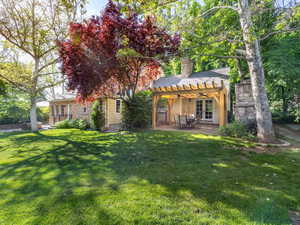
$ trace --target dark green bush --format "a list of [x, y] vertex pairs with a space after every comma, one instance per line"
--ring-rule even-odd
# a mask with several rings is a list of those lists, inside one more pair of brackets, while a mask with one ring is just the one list
[[91, 127], [96, 130], [102, 131], [102, 130], [105, 125], [105, 117], [102, 106], [100, 103], [101, 100], [96, 100], [93, 104], [92, 108], [91, 117]]
[[219, 128], [219, 133], [224, 136], [239, 138], [251, 139], [251, 140], [255, 139], [255, 137], [253, 133], [251, 133], [247, 125], [243, 123], [236, 121], [233, 122]]
[[137, 93], [134, 98], [129, 100], [129, 101], [124, 102], [124, 106], [122, 111], [123, 117], [123, 125], [124, 129], [129, 130], [143, 129], [148, 128], [151, 124], [151, 116], [152, 110], [151, 93], [148, 91], [143, 91], [138, 93]]
[[29, 122], [29, 111], [27, 108], [13, 104], [9, 105], [4, 105], [3, 108], [0, 109], [0, 124], [12, 124]]
[[64, 121], [60, 121], [55, 124], [55, 127], [58, 129], [66, 129], [71, 128], [70, 124], [70, 120], [62, 120]]
[[75, 128], [79, 129], [84, 130], [90, 127], [89, 126], [89, 125], [87, 121], [81, 119], [78, 119], [74, 120], [64, 120], [56, 123], [55, 126], [58, 129], [64, 129]]
[[49, 107], [38, 107], [37, 110], [37, 117], [38, 121], [43, 122], [48, 122], [49, 120]]
[[273, 112], [272, 114], [272, 118], [273, 122], [280, 124], [287, 123], [294, 123], [296, 120], [296, 116], [293, 115], [289, 113], [287, 113], [276, 111], [278, 112]]

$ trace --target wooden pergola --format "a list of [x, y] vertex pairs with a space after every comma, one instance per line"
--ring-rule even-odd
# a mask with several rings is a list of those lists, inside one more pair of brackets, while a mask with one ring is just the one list
[[199, 98], [199, 96], [204, 96], [209, 97], [215, 99], [219, 107], [219, 126], [224, 126], [227, 122], [227, 111], [226, 107], [227, 91], [224, 85], [224, 81], [222, 80], [218, 85], [215, 81], [207, 82], [199, 82], [196, 84], [170, 85], [172, 86], [157, 87], [149, 88], [153, 92], [152, 99], [152, 127], [155, 128], [157, 127], [157, 104], [161, 98], [166, 98], [168, 101], [168, 117], [170, 120], [171, 114], [171, 110], [174, 102], [178, 97], [191, 98]]

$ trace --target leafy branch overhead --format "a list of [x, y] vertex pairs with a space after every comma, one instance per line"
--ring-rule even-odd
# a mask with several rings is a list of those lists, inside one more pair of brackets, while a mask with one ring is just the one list
[[69, 32], [70, 39], [58, 43], [60, 50], [60, 56], [62, 63], [62, 71], [67, 77], [69, 82], [68, 85], [71, 90], [77, 90], [79, 100], [86, 100], [101, 95], [112, 95], [118, 93], [128, 97], [133, 94], [140, 88], [145, 87], [161, 73], [160, 68], [159, 60], [164, 58], [170, 54], [174, 54], [179, 49], [180, 38], [178, 34], [171, 36], [163, 29], [157, 26], [154, 17], [142, 17], [133, 12], [127, 15], [123, 14], [119, 5], [109, 1], [101, 16], [95, 16], [88, 20], [81, 23], [73, 23], [70, 25]]

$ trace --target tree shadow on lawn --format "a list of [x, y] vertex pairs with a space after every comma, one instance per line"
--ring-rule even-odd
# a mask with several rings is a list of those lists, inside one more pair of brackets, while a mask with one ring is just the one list
[[[43, 224], [49, 215], [53, 215], [53, 220], [45, 224], [60, 224], [56, 221], [66, 219], [73, 224], [90, 224], [86, 221], [97, 221], [101, 224], [152, 224], [141, 219], [135, 223], [123, 223], [126, 218], [117, 211], [108, 209], [111, 204], [118, 203], [118, 199], [112, 200], [100, 199], [110, 193], [120, 193], [125, 186], [135, 185], [143, 189], [153, 191], [152, 199], [164, 197], [176, 202], [188, 204], [189, 214], [196, 214], [204, 211], [212, 221], [222, 217], [233, 224], [244, 224], [252, 221], [258, 224], [288, 224], [288, 209], [299, 210], [300, 184], [295, 183], [299, 177], [299, 160], [284, 154], [270, 155], [232, 150], [244, 145], [231, 139], [173, 132], [142, 132], [128, 135], [110, 134], [104, 134], [100, 135], [95, 132], [83, 132], [71, 130], [58, 135], [54, 133], [40, 132], [32, 134], [21, 133], [12, 135], [5, 134], [0, 137], [8, 138], [11, 142], [7, 149], [18, 149], [11, 152], [10, 158], [19, 160], [0, 164], [0, 200], [0, 208], [5, 207], [7, 212], [16, 211], [16, 207], [24, 206], [24, 217], [31, 215], [30, 224]], [[193, 206], [193, 199], [204, 202], [203, 208], [197, 205]], [[155, 196], [156, 191], [161, 187], [166, 190]], [[10, 218], [9, 214], [4, 214], [5, 218]], [[28, 201], [30, 206], [31, 210], [27, 210]], [[99, 199], [104, 202], [99, 205]], [[144, 186], [151, 186], [149, 190]], [[150, 195], [150, 205], [152, 200]], [[132, 195], [136, 194], [133, 190]]]

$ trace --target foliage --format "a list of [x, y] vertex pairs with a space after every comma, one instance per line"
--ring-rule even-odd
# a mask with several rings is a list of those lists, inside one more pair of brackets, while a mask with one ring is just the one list
[[11, 124], [24, 123], [29, 121], [29, 113], [28, 109], [23, 107], [19, 104], [9, 104], [8, 106], [2, 107], [1, 106], [0, 115], [0, 124]]
[[243, 138], [254, 140], [253, 131], [254, 133], [256, 129], [251, 125], [247, 125], [243, 123], [237, 121], [233, 121], [233, 122], [219, 128], [219, 131], [221, 135], [230, 137]]
[[101, 131], [105, 125], [105, 116], [103, 110], [103, 106], [100, 101], [103, 101], [98, 99], [93, 103], [91, 115], [91, 126], [93, 129]]
[[[7, 84], [6, 87], [6, 92], [4, 96], [0, 96], [0, 124], [9, 124], [24, 123], [28, 123], [30, 120], [30, 103], [28, 99], [28, 95], [11, 86], [11, 85]], [[38, 121], [43, 122], [48, 122], [49, 116], [48, 107], [38, 107], [37, 110], [37, 115]]]
[[[264, 64], [266, 68], [266, 85], [273, 112], [275, 116], [274, 120], [277, 122], [284, 122], [287, 118], [289, 122], [293, 122], [297, 119], [297, 113], [299, 109], [295, 97], [300, 94], [300, 67], [299, 63], [300, 55], [300, 47], [299, 31], [291, 34], [287, 34], [272, 38], [269, 42], [264, 45], [263, 53], [264, 55]], [[289, 121], [294, 117], [294, 121]]]
[[124, 102], [124, 108], [122, 112], [122, 120], [124, 128], [128, 130], [143, 129], [149, 127], [151, 123], [151, 117], [152, 107], [151, 96], [149, 91], [143, 91], [138, 93], [137, 93], [134, 98], [129, 101]]
[[0, 134], [0, 191], [1, 195], [0, 206], [1, 210], [0, 219], [1, 223], [7, 225], [56, 225], [60, 224], [71, 225], [155, 225], [225, 225], [287, 225], [291, 223], [288, 215], [288, 211], [299, 211], [300, 201], [299, 183], [300, 171], [300, 151], [289, 150], [260, 154], [243, 150], [248, 146], [244, 141], [231, 138], [173, 132], [151, 131], [118, 135], [110, 133], [102, 133], [91, 131], [52, 129], [35, 133], [24, 132]]
[[110, 0], [100, 17], [94, 17], [82, 23], [71, 23], [69, 32], [70, 39], [59, 43], [60, 51], [60, 57], [63, 65], [61, 70], [67, 77], [69, 81], [69, 89], [73, 90], [77, 90], [79, 100], [88, 100], [91, 98], [106, 95], [111, 96], [119, 92], [123, 96], [132, 97], [139, 90], [147, 85], [160, 74], [160, 64], [154, 57], [162, 56], [176, 52], [179, 44], [179, 35], [170, 36], [165, 30], [160, 28], [156, 25], [154, 17], [144, 17], [135, 13], [128, 15], [123, 14], [119, 6]]
[[6, 87], [5, 82], [0, 79], [0, 96], [3, 95], [7, 94], [6, 93]]
[[292, 115], [285, 112], [279, 111], [274, 111], [272, 114], [272, 118], [275, 123], [283, 124], [286, 123], [294, 123], [296, 120], [295, 116]]
[[58, 129], [63, 129], [76, 128], [81, 130], [85, 130], [85, 129], [89, 128], [89, 125], [87, 121], [85, 120], [80, 119], [77, 119], [73, 120], [66, 120], [60, 121], [55, 124], [55, 127]]
[[48, 122], [49, 120], [49, 107], [45, 106], [47, 107], [38, 107], [37, 110], [37, 115], [38, 121], [43, 122]]
[[11, 85], [15, 88], [27, 94], [26, 96], [30, 101], [31, 113], [30, 117], [32, 130], [37, 131], [37, 121], [36, 104], [40, 96], [44, 94], [47, 89], [62, 83], [63, 80], [58, 72], [58, 68], [55, 64], [57, 63], [57, 41], [67, 36], [66, 30], [70, 20], [75, 20], [79, 12], [79, 8], [83, 6], [86, 0], [54, 0], [50, 1], [44, 0], [0, 0], [0, 58], [1, 62], [0, 67], [0, 78]]
[[17, 90], [15, 90], [8, 85], [6, 91], [6, 95], [2, 96], [0, 94], [0, 124], [7, 124], [24, 123], [29, 121], [29, 105], [27, 100], [26, 102], [26, 95], [25, 95], [21, 92]]

